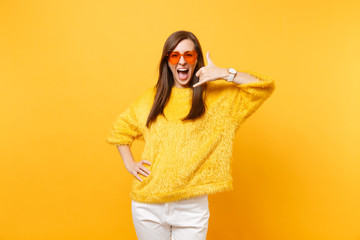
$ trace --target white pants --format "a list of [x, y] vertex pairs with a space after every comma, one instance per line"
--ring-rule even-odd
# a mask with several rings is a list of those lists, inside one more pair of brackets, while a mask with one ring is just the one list
[[136, 234], [139, 240], [205, 240], [206, 238], [208, 227], [208, 222], [210, 215], [207, 194], [189, 199], [166, 203], [161, 204], [143, 203], [132, 200], [131, 209], [132, 207], [132, 216]]

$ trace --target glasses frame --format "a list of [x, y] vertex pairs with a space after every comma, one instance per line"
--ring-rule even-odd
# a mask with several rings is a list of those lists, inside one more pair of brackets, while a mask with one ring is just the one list
[[[198, 54], [194, 48], [193, 50], [184, 52], [183, 54], [180, 54], [180, 52], [176, 51], [171, 52], [166, 54], [168, 62], [169, 62], [173, 65], [177, 64], [180, 60], [183, 55], [185, 61], [190, 64], [192, 64], [197, 60]], [[185, 54], [190, 53], [188, 52], [194, 53], [195, 57], [195, 61], [191, 63], [187, 61]], [[176, 63], [173, 63], [169, 61], [170, 54], [172, 54], [173, 53], [177, 53], [179, 55], [178, 59]]]

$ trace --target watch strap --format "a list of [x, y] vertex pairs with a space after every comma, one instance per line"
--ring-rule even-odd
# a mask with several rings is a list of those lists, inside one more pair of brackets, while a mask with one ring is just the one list
[[227, 80], [227, 81], [232, 82], [233, 82], [234, 79], [236, 74], [237, 73], [235, 69], [231, 68], [228, 69], [229, 73], [229, 76]]

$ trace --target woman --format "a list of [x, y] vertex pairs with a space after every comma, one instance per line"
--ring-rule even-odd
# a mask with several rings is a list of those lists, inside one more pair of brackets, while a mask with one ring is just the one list
[[[214, 193], [232, 189], [231, 167], [233, 138], [241, 123], [248, 117], [270, 96], [274, 89], [274, 81], [262, 77], [255, 73], [237, 72], [233, 69], [221, 68], [214, 65], [207, 52], [208, 65], [204, 66], [204, 60], [200, 43], [193, 33], [186, 31], [177, 31], [169, 36], [164, 46], [159, 68], [159, 76], [156, 86], [150, 88], [134, 101], [114, 122], [107, 139], [108, 143], [117, 145], [126, 168], [134, 177], [131, 194], [133, 221], [138, 239], [206, 239], [209, 215], [207, 194]], [[135, 139], [145, 140], [145, 147], [139, 162], [134, 161], [130, 148]]]

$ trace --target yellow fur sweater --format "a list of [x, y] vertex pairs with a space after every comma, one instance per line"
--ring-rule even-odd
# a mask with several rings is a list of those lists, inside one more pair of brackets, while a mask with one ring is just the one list
[[247, 72], [258, 78], [259, 82], [240, 84], [233, 83], [222, 80], [218, 80], [207, 82], [206, 97], [205, 101], [206, 111], [203, 116], [195, 120], [183, 122], [180, 120], [188, 114], [191, 106], [192, 88], [180, 88], [173, 86], [169, 100], [164, 109], [165, 117], [161, 115], [151, 124], [149, 130], [145, 125], [154, 100], [155, 88], [150, 88], [139, 97], [124, 111], [116, 118], [109, 132], [106, 142], [112, 144], [126, 144], [130, 146], [135, 139], [140, 139], [146, 142], [141, 158], [150, 161], [151, 165], [143, 165], [151, 171], [148, 177], [138, 174], [143, 179], [142, 183], [134, 177], [130, 198], [138, 202], [155, 203], [161, 203], [180, 200], [205, 194], [209, 194], [233, 189], [232, 182], [232, 156], [234, 136], [241, 123], [257, 110], [262, 103], [269, 97], [275, 88], [274, 81], [252, 72]]

